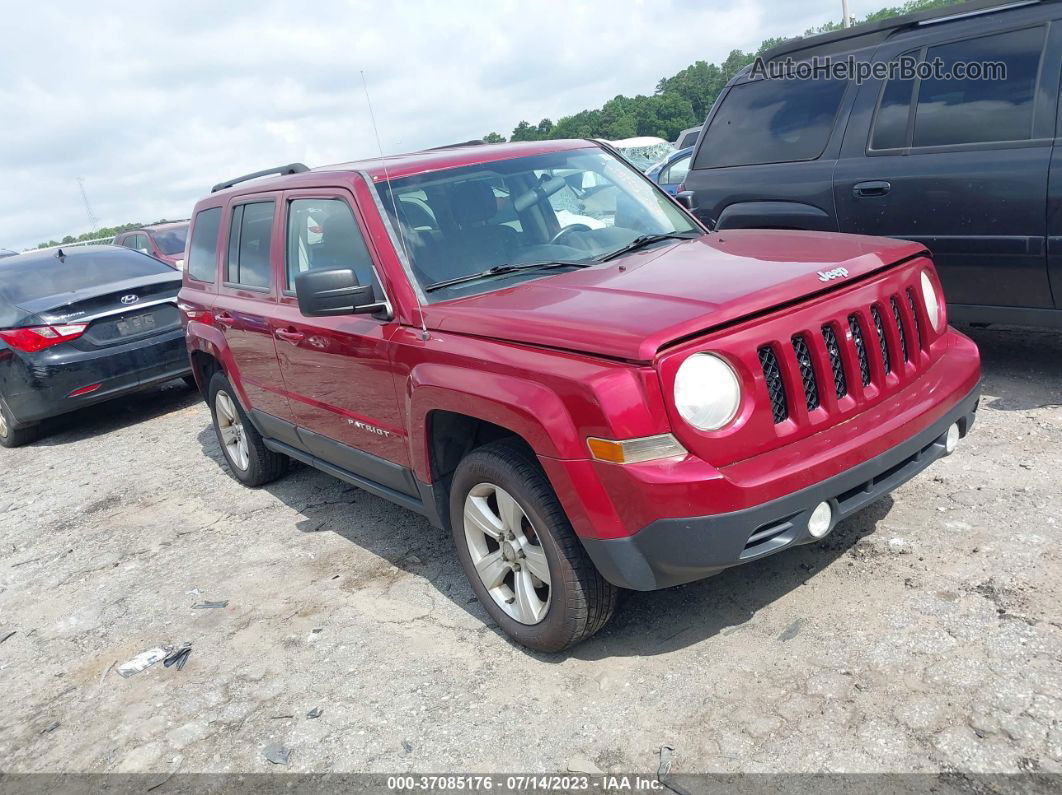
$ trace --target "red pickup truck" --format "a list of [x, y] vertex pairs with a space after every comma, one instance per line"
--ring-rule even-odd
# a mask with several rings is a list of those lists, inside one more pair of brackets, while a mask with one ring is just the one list
[[293, 164], [222, 183], [195, 206], [180, 302], [194, 374], [209, 404], [228, 467], [242, 483], [259, 487], [282, 475], [290, 458], [302, 461], [427, 517], [450, 532], [475, 594], [506, 634], [532, 648], [554, 652], [587, 638], [609, 621], [620, 588], [648, 590], [684, 583], [826, 536], [839, 522], [951, 452], [972, 426], [980, 392], [977, 346], [947, 325], [937, 272], [923, 246], [894, 240], [823, 233], [751, 230], [714, 234], [603, 144], [581, 140], [456, 147], [319, 168]]

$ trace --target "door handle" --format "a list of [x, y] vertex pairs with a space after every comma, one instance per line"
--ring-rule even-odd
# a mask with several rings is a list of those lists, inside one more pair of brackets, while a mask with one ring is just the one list
[[857, 198], [883, 196], [887, 194], [891, 189], [891, 183], [881, 180], [867, 181], [858, 183], [853, 186], [853, 195]]
[[235, 317], [227, 312], [222, 312], [214, 317], [223, 326], [230, 327], [236, 323]]
[[277, 329], [275, 332], [275, 336], [280, 339], [290, 343], [296, 345], [304, 339], [305, 334], [291, 329]]

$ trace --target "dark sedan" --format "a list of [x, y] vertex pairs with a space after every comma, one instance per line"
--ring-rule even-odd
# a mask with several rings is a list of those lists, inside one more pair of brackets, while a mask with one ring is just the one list
[[182, 276], [155, 258], [115, 245], [37, 251], [0, 260], [0, 446], [15, 447], [34, 440], [41, 420], [191, 374], [176, 302]]

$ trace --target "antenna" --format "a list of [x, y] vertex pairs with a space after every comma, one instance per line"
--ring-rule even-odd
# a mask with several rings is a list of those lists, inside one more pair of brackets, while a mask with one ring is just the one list
[[79, 176], [77, 179], [81, 195], [93, 232], [97, 232], [99, 227], [99, 222], [92, 209], [84, 185], [84, 178]]
[[[360, 70], [369, 113], [380, 155], [384, 176], [388, 183], [388, 192], [390, 197], [399, 239], [407, 262], [412, 263], [406, 243], [401, 221], [398, 211], [394, 191], [390, 184], [390, 179], [386, 161], [371, 101], [364, 70]], [[414, 295], [417, 301], [421, 326], [421, 339], [427, 341], [430, 337], [426, 325], [424, 309], [415, 288]]]

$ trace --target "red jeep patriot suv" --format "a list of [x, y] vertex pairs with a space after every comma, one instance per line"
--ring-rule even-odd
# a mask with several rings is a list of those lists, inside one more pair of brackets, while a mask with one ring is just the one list
[[646, 590], [682, 584], [826, 535], [841, 521], [952, 451], [972, 425], [979, 395], [979, 357], [974, 343], [948, 327], [937, 273], [924, 247], [908, 242], [824, 233], [751, 230], [713, 234], [610, 149], [590, 140], [460, 147], [313, 169], [296, 163], [223, 183], [195, 206], [181, 302], [194, 374], [208, 402], [225, 458], [237, 480], [258, 487], [280, 476], [292, 457], [420, 513], [453, 534], [459, 558], [481, 603], [511, 637], [536, 650], [558, 651], [591, 635], [611, 618], [619, 588]]

